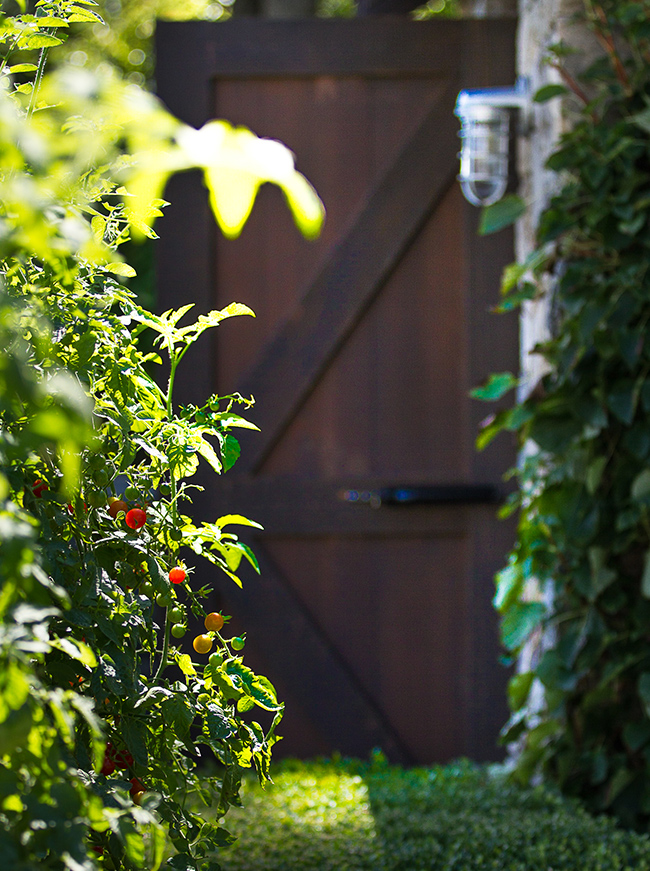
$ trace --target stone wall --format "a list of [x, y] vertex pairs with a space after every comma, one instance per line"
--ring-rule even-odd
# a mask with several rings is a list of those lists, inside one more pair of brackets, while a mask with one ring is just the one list
[[[598, 44], [583, 22], [576, 21], [576, 14], [584, 10], [584, 0], [519, 0], [518, 57], [518, 73], [530, 79], [532, 94], [545, 84], [562, 82], [559, 72], [549, 64], [548, 47], [561, 41], [579, 50], [579, 53], [566, 59], [567, 69], [581, 68], [598, 50]], [[518, 139], [518, 162], [520, 181], [520, 192], [529, 207], [516, 229], [516, 258], [522, 262], [535, 246], [535, 231], [541, 213], [558, 184], [557, 176], [545, 169], [545, 163], [563, 130], [572, 123], [572, 100], [578, 100], [570, 97], [564, 100], [555, 99], [533, 106], [533, 123], [530, 135]], [[521, 348], [522, 396], [528, 395], [543, 373], [543, 361], [530, 350], [548, 335], [551, 288], [547, 288], [545, 298], [539, 301], [527, 303], [522, 312], [521, 327]]]

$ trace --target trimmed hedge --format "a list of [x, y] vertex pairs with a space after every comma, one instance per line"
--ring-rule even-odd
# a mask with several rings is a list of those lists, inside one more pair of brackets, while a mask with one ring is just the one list
[[394, 766], [335, 760], [309, 763], [283, 762], [274, 769], [275, 784], [262, 791], [253, 781], [245, 782], [243, 793], [244, 811], [233, 810], [229, 815], [229, 827], [239, 840], [218, 858], [224, 871], [421, 871], [612, 871], [650, 871], [650, 837], [617, 829], [611, 819], [590, 817], [578, 804], [544, 788], [524, 789], [506, 782], [500, 774], [464, 761], [443, 767], [407, 770]]

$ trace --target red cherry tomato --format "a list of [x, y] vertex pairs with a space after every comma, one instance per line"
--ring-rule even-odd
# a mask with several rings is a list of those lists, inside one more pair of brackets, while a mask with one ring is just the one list
[[116, 766], [121, 769], [127, 769], [133, 766], [134, 761], [132, 755], [127, 751], [120, 751], [115, 754], [114, 759]]
[[122, 512], [127, 513], [129, 509], [127, 503], [122, 500], [114, 499], [111, 503], [108, 509], [109, 514], [112, 518], [116, 518], [119, 513]]
[[32, 487], [33, 494], [37, 498], [41, 498], [42, 493], [49, 490], [48, 484], [40, 479], [37, 479], [34, 483]]
[[[75, 507], [72, 503], [68, 503], [68, 510], [71, 515], [74, 515], [75, 511]], [[87, 511], [88, 507], [85, 501], [83, 503], [82, 502], [84, 511]]]
[[141, 793], [145, 791], [145, 788], [141, 781], [136, 777], [130, 779], [131, 787], [130, 793], [133, 797], [137, 793]]
[[108, 776], [112, 774], [115, 770], [116, 766], [114, 761], [109, 754], [107, 749], [104, 759], [103, 765], [101, 770], [101, 774]]
[[183, 568], [179, 567], [175, 567], [170, 570], [169, 575], [169, 580], [174, 584], [179, 584], [184, 581], [186, 576], [186, 572]]
[[144, 510], [140, 508], [133, 508], [127, 512], [125, 520], [128, 527], [134, 530], [138, 530], [144, 526], [147, 518]]

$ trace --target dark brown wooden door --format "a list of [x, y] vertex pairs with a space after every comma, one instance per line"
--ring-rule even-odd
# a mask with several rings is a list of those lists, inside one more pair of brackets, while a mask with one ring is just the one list
[[468, 391], [491, 371], [517, 368], [517, 322], [489, 313], [497, 300], [500, 270], [513, 256], [508, 232], [483, 240], [476, 235], [476, 212], [463, 201], [457, 183], [458, 124], [452, 112], [459, 88], [513, 82], [514, 22], [506, 21], [420, 23], [383, 18], [345, 21], [191, 23], [160, 25], [158, 40], [158, 92], [176, 114], [197, 126], [210, 117], [222, 117], [287, 144], [324, 200], [329, 215], [319, 241], [302, 240], [278, 191], [266, 185], [239, 240], [220, 239], [207, 213], [207, 197], [196, 177], [177, 180], [168, 193], [172, 204], [160, 228], [160, 308], [196, 301], [202, 311], [237, 300], [252, 306], [258, 317], [223, 323], [212, 345], [204, 344], [185, 370], [184, 398], [202, 401], [212, 391], [256, 396], [252, 417], [263, 432], [242, 437], [242, 457], [233, 470], [203, 494], [201, 513], [213, 516], [235, 511], [259, 520], [266, 529], [251, 541], [263, 566], [261, 580], [251, 573], [240, 592], [227, 580], [215, 579], [235, 628], [248, 631], [247, 658], [273, 680], [287, 705], [281, 750], [303, 756], [334, 751], [364, 756], [377, 745], [393, 760], [426, 763], [462, 755], [495, 759], [497, 731], [505, 716], [503, 668], [497, 662], [496, 620], [491, 610], [492, 579], [510, 544], [513, 529], [496, 520], [488, 492], [503, 490], [501, 476], [514, 460], [509, 444], [497, 444], [478, 456], [473, 447], [479, 419], [490, 410], [469, 400]]

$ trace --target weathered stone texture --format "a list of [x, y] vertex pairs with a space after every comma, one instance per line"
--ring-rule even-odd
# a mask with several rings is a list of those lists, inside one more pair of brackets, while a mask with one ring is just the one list
[[[584, 0], [519, 0], [518, 61], [518, 73], [530, 78], [532, 94], [546, 84], [563, 82], [560, 74], [549, 62], [549, 47], [562, 41], [580, 52], [565, 59], [569, 72], [584, 65], [585, 60], [597, 52], [598, 46], [594, 37], [581, 21], [576, 20], [576, 15], [582, 12]], [[542, 104], [534, 104], [532, 128], [529, 135], [518, 139], [518, 160], [520, 180], [520, 192], [528, 205], [528, 210], [516, 227], [516, 257], [522, 262], [535, 246], [535, 231], [542, 211], [560, 182], [557, 176], [544, 168], [546, 160], [554, 148], [562, 132], [572, 123], [572, 107], [577, 108], [577, 97], [569, 97], [562, 101], [554, 99]], [[521, 328], [521, 369], [523, 377], [521, 392], [524, 396], [533, 388], [543, 373], [543, 361], [531, 351], [535, 344], [547, 338], [550, 310], [549, 287], [544, 298], [538, 301], [527, 303], [522, 311]]]

